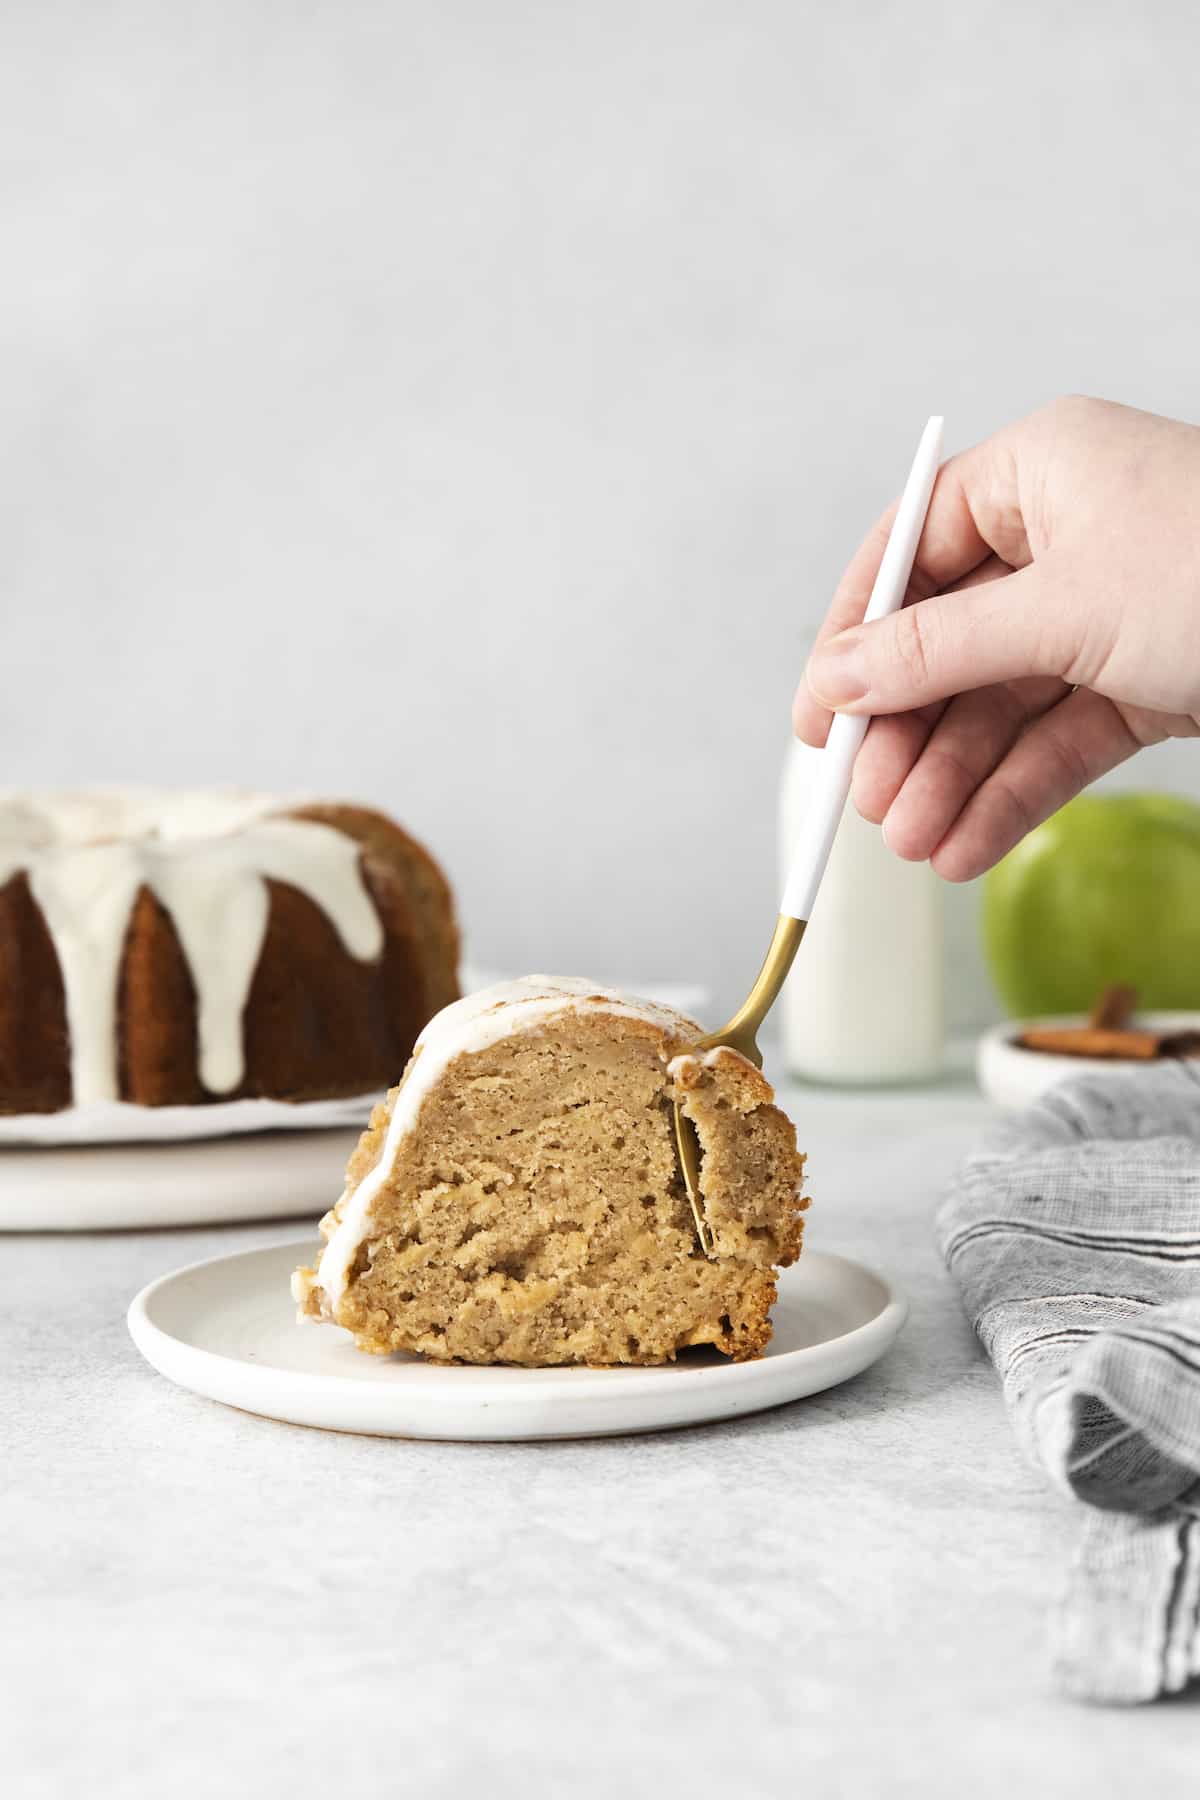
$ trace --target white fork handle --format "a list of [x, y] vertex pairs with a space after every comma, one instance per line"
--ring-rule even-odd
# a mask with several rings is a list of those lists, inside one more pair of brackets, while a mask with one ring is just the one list
[[[783, 916], [808, 921], [849, 793], [854, 762], [869, 723], [869, 717], [836, 713], [833, 718], [827, 742], [821, 757], [814, 792], [801, 828], [781, 906]], [[863, 620], [873, 622], [899, 609], [906, 592], [940, 460], [944, 420], [939, 415], [929, 419], [920, 440]]]

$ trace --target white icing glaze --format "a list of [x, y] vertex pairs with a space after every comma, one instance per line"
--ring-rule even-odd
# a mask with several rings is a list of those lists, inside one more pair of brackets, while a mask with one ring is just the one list
[[[27, 846], [74, 845], [150, 836], [168, 839], [206, 837], [237, 829], [284, 806], [278, 797], [251, 790], [176, 790], [137, 786], [30, 792], [0, 788], [0, 842]], [[285, 804], [298, 805], [304, 802], [294, 800]]]
[[[323, 1289], [329, 1308], [336, 1308], [347, 1287], [350, 1269], [369, 1229], [373, 1203], [391, 1175], [401, 1143], [416, 1124], [421, 1104], [455, 1057], [475, 1054], [508, 1037], [535, 1029], [547, 1019], [564, 1012], [593, 1010], [646, 1021], [674, 1036], [692, 1036], [700, 1028], [674, 1009], [572, 977], [532, 976], [486, 988], [452, 1003], [431, 1019], [418, 1039], [408, 1071], [395, 1101], [380, 1158], [348, 1199], [340, 1222], [327, 1243], [316, 1273], [316, 1285]], [[302, 1297], [294, 1280], [293, 1294]]]
[[358, 842], [327, 825], [289, 817], [267, 796], [238, 793], [173, 794], [155, 790], [99, 790], [34, 796], [0, 791], [0, 886], [24, 871], [54, 944], [63, 979], [70, 1044], [73, 1103], [78, 1106], [118, 1098], [116, 1007], [120, 965], [131, 912], [140, 889], [149, 888], [172, 917], [196, 989], [199, 1075], [212, 1093], [229, 1093], [244, 1075], [243, 1012], [260, 954], [269, 914], [268, 878], [294, 886], [322, 908], [352, 957], [371, 961], [384, 949], [384, 930], [363, 880]]
[[741, 1054], [727, 1045], [718, 1045], [699, 1055], [692, 1051], [682, 1052], [668, 1063], [668, 1074], [675, 1078], [687, 1064], [695, 1064], [707, 1068], [714, 1067], [723, 1056], [739, 1056]]

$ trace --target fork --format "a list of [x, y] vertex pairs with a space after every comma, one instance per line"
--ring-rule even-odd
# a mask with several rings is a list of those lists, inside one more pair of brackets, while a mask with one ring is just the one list
[[[854, 763], [870, 718], [836, 713], [833, 718], [817, 775], [816, 789], [796, 847], [770, 947], [749, 995], [726, 1025], [696, 1041], [690, 1053], [705, 1053], [723, 1047], [733, 1048], [760, 1069], [763, 1061], [756, 1036], [783, 986], [805, 932], [849, 792]], [[866, 624], [897, 611], [903, 604], [940, 460], [944, 419], [931, 416], [921, 436], [864, 616]], [[674, 1126], [679, 1160], [701, 1249], [708, 1258], [714, 1255], [712, 1235], [704, 1218], [701, 1200], [701, 1148], [696, 1127], [675, 1101]]]

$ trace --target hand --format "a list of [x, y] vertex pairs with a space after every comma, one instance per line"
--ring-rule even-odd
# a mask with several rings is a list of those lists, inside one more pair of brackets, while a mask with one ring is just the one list
[[925, 860], [952, 882], [973, 879], [1082, 788], [1141, 748], [1169, 737], [1200, 735], [1200, 429], [1114, 404], [1073, 397], [1061, 400], [948, 461], [939, 472], [903, 611], [867, 627], [860, 624], [894, 515], [892, 506], [860, 546], [839, 585], [794, 701], [795, 732], [814, 747], [824, 743], [832, 709], [876, 715], [854, 768], [853, 799], [865, 819], [883, 824], [887, 843], [903, 859]]

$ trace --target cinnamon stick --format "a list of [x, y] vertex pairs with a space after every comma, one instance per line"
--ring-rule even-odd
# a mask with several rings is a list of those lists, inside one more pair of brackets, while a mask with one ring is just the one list
[[1055, 1054], [1102, 1058], [1123, 1058], [1135, 1060], [1150, 1060], [1161, 1054], [1162, 1035], [1147, 1030], [1111, 1029], [1090, 1024], [1082, 1027], [1058, 1027], [1032, 1028], [1021, 1034], [1017, 1041], [1025, 1048]]
[[1200, 1030], [1155, 1031], [1130, 1025], [1138, 997], [1135, 989], [1127, 984], [1113, 984], [1102, 993], [1092, 1008], [1087, 1025], [1068, 1027], [1057, 1026], [1031, 1027], [1014, 1040], [1022, 1047], [1043, 1053], [1111, 1060], [1147, 1061], [1165, 1057], [1200, 1057]]
[[1118, 983], [1108, 986], [1093, 1005], [1088, 1022], [1091, 1028], [1122, 1030], [1129, 1025], [1137, 1005], [1137, 989], [1128, 984]]

